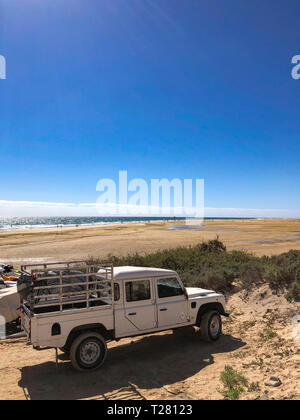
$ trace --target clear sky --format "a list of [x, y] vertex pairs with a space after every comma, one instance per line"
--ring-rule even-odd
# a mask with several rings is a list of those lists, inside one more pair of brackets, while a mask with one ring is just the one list
[[7, 64], [7, 80], [0, 80], [1, 150], [0, 200], [72, 203], [94, 203], [97, 199], [96, 184], [99, 178], [117, 178], [118, 170], [127, 169], [129, 178], [205, 178], [205, 206], [216, 208], [261, 209], [261, 215], [274, 215], [270, 209], [287, 209], [281, 215], [300, 215], [300, 81], [291, 77], [292, 57], [300, 53], [300, 0], [74, 0], [0, 0], [0, 54], [5, 56]]

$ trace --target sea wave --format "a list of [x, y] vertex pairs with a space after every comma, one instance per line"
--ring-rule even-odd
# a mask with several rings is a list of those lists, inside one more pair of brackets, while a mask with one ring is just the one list
[[161, 221], [174, 220], [169, 218], [112, 218], [90, 217], [33, 217], [25, 218], [19, 217], [9, 218], [0, 218], [0, 231], [15, 231], [22, 230], [45, 229], [63, 228], [82, 227], [94, 226], [109, 225], [127, 223], [134, 223], [156, 221], [163, 220]]
[[[126, 223], [139, 223], [155, 221], [173, 221], [175, 218], [135, 217], [122, 217], [118, 218], [114, 217], [108, 218], [110, 217], [0, 217], [0, 231], [19, 231], [23, 230], [46, 229], [64, 228], [83, 227], [93, 226], [110, 225]], [[219, 220], [234, 219], [238, 220], [251, 219], [255, 218], [225, 218], [219, 217], [217, 218], [204, 218], [204, 220]], [[176, 218], [177, 221], [184, 220], [184, 218]]]

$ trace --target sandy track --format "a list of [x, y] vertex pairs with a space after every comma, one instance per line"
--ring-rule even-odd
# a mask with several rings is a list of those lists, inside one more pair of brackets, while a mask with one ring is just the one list
[[133, 340], [124, 340], [116, 346], [111, 346], [105, 364], [101, 370], [93, 373], [80, 373], [73, 371], [69, 361], [61, 360], [57, 369], [54, 362], [54, 351], [44, 351], [40, 353], [25, 347], [24, 339], [18, 342], [10, 343], [1, 346], [1, 363], [3, 367], [3, 356], [7, 353], [8, 366], [0, 370], [1, 383], [0, 388], [1, 398], [40, 399], [129, 399], [171, 399], [178, 394], [178, 398], [196, 398], [197, 395], [187, 396], [189, 386], [184, 382], [194, 382], [193, 377], [197, 374], [201, 382], [200, 372], [214, 362], [216, 354], [239, 348], [242, 344], [226, 337], [212, 349], [212, 346], [200, 343], [198, 335], [192, 331], [179, 334], [166, 333], [158, 335], [149, 336]]

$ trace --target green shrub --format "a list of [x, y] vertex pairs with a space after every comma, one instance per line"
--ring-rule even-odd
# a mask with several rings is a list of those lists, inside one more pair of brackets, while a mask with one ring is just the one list
[[239, 372], [235, 370], [230, 366], [226, 365], [220, 376], [220, 381], [222, 382], [225, 389], [221, 392], [225, 399], [235, 400], [239, 399], [240, 395], [245, 391], [243, 386], [248, 386], [248, 381], [245, 376], [244, 376]]
[[289, 252], [281, 254], [276, 256], [269, 257], [264, 257], [265, 268], [263, 277], [266, 282], [269, 283], [270, 287], [276, 290], [282, 291], [287, 290], [286, 296], [288, 300], [300, 300], [300, 251], [296, 250], [290, 250]]
[[243, 288], [248, 290], [264, 282], [269, 284], [271, 288], [282, 291], [287, 290], [286, 296], [289, 300], [300, 299], [300, 251], [292, 250], [281, 255], [269, 257], [265, 256], [261, 257], [242, 251], [227, 251], [224, 244], [218, 238], [201, 243], [194, 246], [171, 248], [147, 254], [136, 254], [119, 257], [110, 255], [106, 258], [91, 258], [89, 263], [98, 264], [112, 263], [115, 267], [124, 265], [154, 267], [174, 270], [178, 272], [186, 286], [191, 286], [212, 289], [219, 291], [225, 291], [230, 289], [235, 281], [239, 281]]
[[203, 288], [210, 288], [214, 290], [222, 290], [224, 291], [229, 289], [232, 285], [234, 278], [232, 275], [225, 270], [220, 270], [208, 269], [208, 270], [204, 272], [202, 279]]
[[225, 388], [232, 389], [238, 386], [247, 386], [248, 382], [246, 378], [240, 373], [232, 368], [231, 366], [227, 365], [226, 365], [220, 376], [220, 379], [223, 384]]
[[262, 269], [260, 267], [256, 266], [246, 266], [244, 270], [241, 273], [239, 279], [241, 284], [244, 289], [249, 290], [255, 285], [258, 285], [263, 283]]
[[232, 389], [223, 391], [222, 394], [226, 400], [238, 400], [243, 392], [245, 392], [245, 389], [241, 387], [237, 387]]
[[277, 333], [273, 330], [270, 328], [265, 328], [259, 335], [262, 339], [267, 340], [273, 339], [273, 338], [277, 337]]
[[265, 271], [265, 278], [272, 288], [280, 290], [282, 290], [287, 287], [293, 282], [297, 279], [296, 271], [291, 267], [288, 266], [284, 267], [272, 266], [268, 266]]
[[291, 285], [288, 289], [288, 291], [286, 295], [286, 299], [290, 301], [295, 300], [295, 301], [299, 301], [300, 299], [300, 281], [296, 281], [291, 284]]
[[219, 241], [218, 237], [214, 240], [210, 240], [207, 242], [203, 242], [200, 246], [201, 253], [202, 252], [225, 252], [226, 250], [226, 246], [220, 241]]

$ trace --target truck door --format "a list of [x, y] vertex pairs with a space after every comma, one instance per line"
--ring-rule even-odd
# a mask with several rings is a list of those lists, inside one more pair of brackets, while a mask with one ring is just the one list
[[154, 293], [152, 281], [149, 279], [143, 279], [141, 280], [136, 280], [126, 281], [124, 286], [125, 288], [124, 304], [125, 316], [127, 320], [126, 333], [132, 333], [152, 329], [156, 327], [156, 309], [154, 297]]
[[181, 324], [186, 324], [189, 322], [188, 313], [188, 303], [182, 287], [180, 283], [176, 277], [166, 277], [162, 278], [156, 279], [157, 307], [158, 328], [163, 327], [176, 325]]

